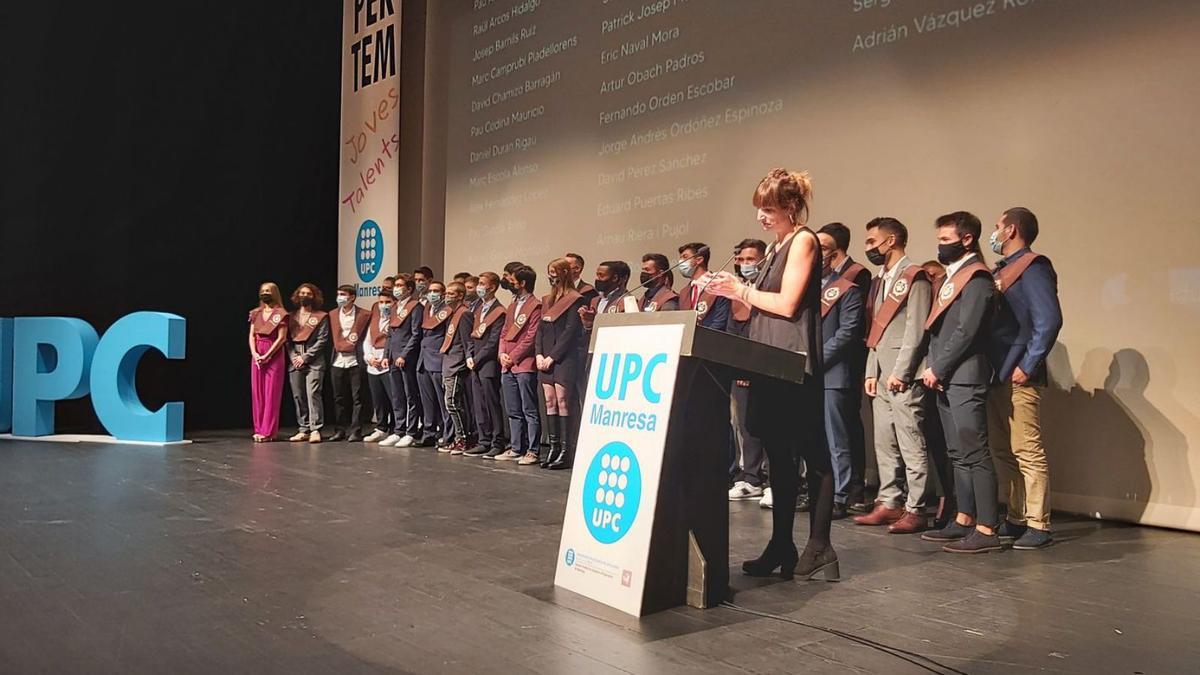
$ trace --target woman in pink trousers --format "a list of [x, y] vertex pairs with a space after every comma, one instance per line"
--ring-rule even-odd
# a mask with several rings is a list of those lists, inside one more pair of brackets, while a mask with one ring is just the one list
[[249, 313], [250, 328], [248, 340], [251, 358], [252, 411], [255, 442], [268, 442], [276, 440], [279, 424], [281, 400], [286, 373], [282, 348], [287, 338], [288, 314], [284, 311], [280, 290], [276, 284], [268, 282], [261, 285], [259, 293], [259, 306]]

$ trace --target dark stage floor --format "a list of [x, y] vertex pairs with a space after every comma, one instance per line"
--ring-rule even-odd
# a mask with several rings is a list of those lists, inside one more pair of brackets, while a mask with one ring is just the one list
[[[636, 621], [551, 587], [568, 475], [434, 453], [339, 444], [253, 446], [239, 438], [214, 436], [191, 446], [169, 448], [0, 442], [0, 672], [496, 672], [583, 673], [748, 672], [926, 672], [909, 663], [819, 630], [722, 609], [705, 611], [681, 608]], [[930, 656], [962, 672], [1182, 673], [1200, 670], [1200, 536], [1062, 518], [1056, 528], [1062, 543], [1048, 551], [953, 557], [917, 540], [838, 522], [833, 538], [842, 558], [843, 583], [763, 581], [733, 574], [737, 604], [856, 634]], [[758, 553], [770, 518], [754, 503], [732, 504], [733, 560]]]

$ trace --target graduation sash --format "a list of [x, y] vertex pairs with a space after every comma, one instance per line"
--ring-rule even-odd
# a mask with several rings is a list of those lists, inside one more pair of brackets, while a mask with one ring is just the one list
[[354, 305], [352, 325], [348, 334], [343, 337], [343, 329], [341, 323], [342, 314], [340, 309], [335, 312], [338, 321], [335, 326], [331, 319], [331, 335], [334, 348], [337, 353], [348, 354], [354, 353], [358, 342], [367, 326], [371, 313]]
[[509, 341], [514, 341], [526, 325], [533, 310], [540, 308], [541, 301], [531, 296], [525, 300], [520, 312], [516, 311], [516, 300], [510, 305], [509, 310], [506, 315], [504, 333], [504, 338]]
[[498, 321], [503, 321], [506, 311], [502, 304], [496, 301], [485, 317], [481, 315], [482, 303], [476, 310], [474, 314], [474, 327], [471, 336], [476, 339], [483, 338], [488, 328]]
[[368, 322], [369, 326], [368, 331], [368, 338], [375, 349], [385, 347], [388, 335], [388, 330], [380, 331], [381, 318], [372, 312], [371, 317]]
[[[882, 338], [884, 332], [899, 312], [906, 304], [907, 298], [915, 281], [920, 280], [928, 280], [928, 275], [920, 265], [913, 264], [907, 267], [893, 283], [877, 314], [874, 313], [874, 300], [871, 309], [872, 322], [866, 343], [868, 348], [875, 348]], [[875, 290], [873, 296], [877, 294], [878, 288], [878, 283], [882, 283], [882, 279], [878, 277], [872, 285]]]
[[397, 328], [406, 321], [411, 313], [420, 302], [416, 299], [410, 299], [401, 306], [397, 303], [398, 310], [393, 316], [390, 322], [391, 328]]
[[935, 297], [930, 314], [925, 324], [926, 329], [930, 329], [944, 311], [950, 307], [958, 297], [971, 278], [977, 275], [985, 275], [991, 279], [991, 274], [987, 267], [977, 260], [975, 260], [957, 271], [952, 277], [943, 279], [936, 290]]
[[265, 307], [267, 308], [258, 308], [250, 312], [250, 321], [254, 327], [254, 332], [259, 335], [268, 336], [286, 319], [288, 318], [288, 314], [281, 309], [277, 308]]
[[430, 311], [425, 314], [422, 323], [422, 327], [425, 331], [436, 329], [450, 317], [451, 313], [448, 307], [444, 305], [436, 312]]
[[662, 286], [654, 295], [649, 303], [645, 307], [645, 311], [650, 312], [656, 311], [666, 303], [679, 297], [670, 287]]
[[844, 295], [846, 291], [855, 285], [851, 278], [845, 277], [839, 277], [830, 281], [822, 291], [821, 296], [821, 315], [823, 319]]
[[[624, 311], [623, 302], [619, 301], [611, 303], [607, 306], [606, 305], [605, 313], [623, 313]], [[597, 310], [602, 296], [598, 295], [589, 301], [589, 305], [592, 310]]]
[[462, 303], [454, 312], [447, 327], [445, 336], [441, 347], [439, 351], [444, 354], [449, 351], [456, 335], [461, 318], [469, 309], [466, 303]]
[[1027, 254], [1022, 256], [1016, 260], [998, 269], [995, 273], [995, 283], [997, 290], [1005, 294], [1011, 287], [1030, 266], [1038, 260], [1045, 256], [1031, 251]]
[[568, 289], [552, 306], [549, 302], [550, 295], [548, 293], [542, 300], [542, 307], [549, 307], [543, 312], [542, 319], [545, 322], [552, 322], [556, 320], [572, 306], [581, 295], [573, 289]]
[[693, 285], [689, 285], [679, 297], [680, 309], [693, 309], [699, 314], [698, 318], [703, 319], [712, 307], [717, 298], [716, 295], [702, 288], [694, 307], [691, 303], [692, 290]]
[[299, 317], [299, 312], [293, 314], [289, 316], [289, 339], [294, 342], [301, 343], [306, 341], [325, 318], [327, 313], [322, 311], [311, 312], [309, 317], [305, 320], [303, 325], [300, 324]]

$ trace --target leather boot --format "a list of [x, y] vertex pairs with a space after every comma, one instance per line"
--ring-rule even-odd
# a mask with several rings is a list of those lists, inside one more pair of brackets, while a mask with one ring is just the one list
[[548, 469], [555, 470], [569, 469], [572, 467], [574, 451], [573, 445], [570, 441], [570, 417], [561, 415], [557, 417], [560, 442], [560, 450], [556, 459], [549, 464]]
[[548, 433], [547, 433], [549, 449], [547, 453], [540, 463], [541, 468], [548, 468], [558, 460], [563, 450], [562, 442], [558, 429], [558, 416], [547, 416]]

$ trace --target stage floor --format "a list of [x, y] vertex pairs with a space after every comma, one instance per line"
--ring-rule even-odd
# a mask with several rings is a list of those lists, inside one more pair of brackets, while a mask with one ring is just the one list
[[[164, 448], [112, 445], [0, 442], [0, 672], [504, 672], [508, 673], [929, 672], [898, 658], [816, 629], [721, 608], [702, 611], [682, 607], [637, 621], [552, 587], [568, 474], [416, 450], [340, 444], [255, 446], [237, 435], [209, 435], [193, 445]], [[732, 573], [736, 604], [850, 633], [931, 657], [944, 666], [966, 672], [1195, 673], [1200, 662], [1200, 536], [1064, 518], [1055, 525], [1060, 544], [1047, 551], [952, 557], [919, 540], [839, 521], [834, 530], [844, 581], [838, 584], [752, 579]], [[769, 528], [769, 513], [750, 502], [731, 504], [732, 561], [758, 554]]]

